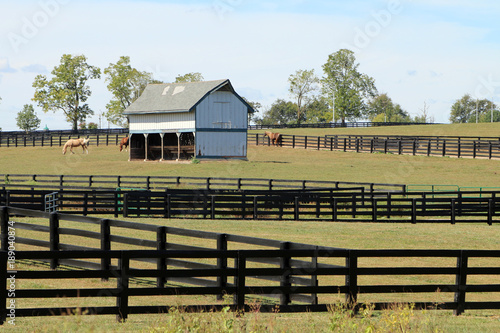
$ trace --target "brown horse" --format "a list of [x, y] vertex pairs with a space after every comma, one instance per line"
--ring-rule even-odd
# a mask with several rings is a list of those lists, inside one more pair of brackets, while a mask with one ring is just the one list
[[129, 144], [129, 138], [128, 136], [123, 138], [122, 137], [120, 144], [120, 152], [125, 148], [126, 150]]
[[281, 145], [282, 139], [282, 137], [280, 133], [275, 133], [267, 131], [266, 131], [263, 137], [268, 136], [271, 141], [272, 144], [277, 146], [280, 145]]
[[62, 153], [65, 154], [69, 146], [71, 153], [73, 153], [74, 155], [73, 148], [74, 147], [82, 146], [83, 152], [87, 151], [87, 155], [89, 153], [88, 150], [88, 146], [89, 140], [88, 138], [84, 139], [82, 138], [78, 138], [80, 139], [71, 139], [66, 142], [63, 148], [63, 149]]

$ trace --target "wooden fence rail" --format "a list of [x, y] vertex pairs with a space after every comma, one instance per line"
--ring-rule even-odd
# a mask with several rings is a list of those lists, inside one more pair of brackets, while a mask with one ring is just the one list
[[[333, 150], [372, 153], [384, 153], [429, 156], [438, 156], [480, 158], [500, 158], [500, 137], [478, 137], [424, 136], [420, 137], [414, 136], [392, 136], [328, 135], [321, 137], [313, 136], [283, 135], [279, 146], [285, 147], [324, 150]], [[249, 134], [249, 142], [258, 145], [271, 145], [270, 139], [262, 134]]]
[[64, 145], [67, 140], [83, 137], [90, 138], [89, 145], [103, 146], [118, 145], [122, 137], [126, 136], [128, 134], [111, 134], [107, 133], [103, 134], [91, 134], [93, 133], [85, 134], [61, 134], [57, 135], [51, 134], [41, 134], [37, 135], [17, 134], [8, 135], [0, 133], [0, 147], [60, 147]]
[[[454, 310], [454, 315], [461, 315], [465, 310], [484, 309], [500, 309], [500, 301], [466, 301], [466, 296], [476, 293], [491, 294], [499, 292], [498, 276], [500, 272], [498, 265], [475, 267], [469, 266], [469, 259], [496, 259], [500, 257], [500, 251], [408, 250], [341, 250], [329, 251], [289, 250], [171, 251], [123, 251], [19, 251], [15, 253], [16, 260], [72, 260], [89, 258], [105, 260], [119, 259], [117, 267], [86, 270], [47, 271], [35, 270], [16, 270], [14, 274], [7, 272], [9, 252], [0, 250], [0, 279], [10, 283], [25, 279], [50, 280], [71, 279], [76, 287], [61, 289], [15, 289], [15, 298], [10, 297], [9, 288], [0, 290], [0, 320], [2, 324], [13, 315], [17, 317], [65, 315], [69, 313], [81, 313], [86, 315], [107, 314], [116, 315], [117, 320], [123, 322], [132, 314], [155, 313], [166, 313], [173, 307], [181, 306], [190, 311], [206, 311], [218, 310], [228, 306], [217, 303], [206, 305], [181, 304], [167, 301], [165, 296], [175, 296], [178, 302], [179, 297], [191, 295], [233, 295], [233, 302], [229, 307], [234, 310], [250, 311], [252, 306], [245, 300], [249, 296], [262, 296], [272, 294], [280, 296], [279, 312], [309, 312], [328, 311], [329, 303], [303, 304], [291, 301], [291, 296], [300, 293], [316, 293], [320, 298], [342, 294], [346, 294], [346, 303], [361, 307], [367, 302], [379, 310], [389, 308], [394, 302], [374, 301], [373, 295], [387, 293], [401, 295], [403, 300], [398, 303], [413, 303], [417, 309], [443, 309]], [[233, 260], [234, 265], [209, 269], [139, 269], [132, 266], [132, 260], [153, 259], [168, 261], [181, 258], [215, 259], [221, 261]], [[209, 287], [178, 286], [142, 287], [134, 283], [134, 278], [159, 279], [172, 277], [185, 278], [206, 277], [227, 279], [235, 282], [223, 286]], [[28, 308], [12, 308], [11, 300], [59, 298], [61, 304], [78, 297], [105, 298], [114, 298], [116, 306], [105, 306], [99, 305], [82, 307], [74, 306], [45, 307], [41, 305]], [[434, 277], [439, 275], [454, 278], [455, 283], [444, 282], [424, 283], [423, 278], [419, 284], [395, 283], [390, 285], [366, 284], [359, 282], [363, 276], [399, 276], [417, 278], [421, 276]], [[376, 264], [380, 258], [390, 258], [397, 261], [409, 258], [454, 258], [457, 265], [438, 265], [434, 267], [382, 267]], [[293, 268], [287, 265], [290, 257], [309, 258], [316, 260], [327, 258], [340, 258], [346, 261], [346, 267], [311, 268]], [[313, 276], [327, 278], [337, 276], [343, 278], [344, 283], [338, 282], [312, 286], [295, 286], [290, 280], [295, 276]], [[116, 280], [116, 288], [105, 287], [97, 289], [90, 289], [83, 286], [86, 280], [96, 278]], [[267, 260], [273, 258], [285, 263], [280, 268], [250, 267], [247, 260]], [[431, 294], [450, 295], [450, 299], [436, 304], [429, 298], [423, 301], [414, 301], [417, 294]], [[264, 286], [255, 282], [255, 276], [279, 277], [278, 281]], [[472, 284], [467, 281], [474, 276], [492, 276], [487, 283]], [[130, 305], [130, 300], [147, 296], [147, 305]], [[276, 311], [276, 305], [261, 304], [260, 311], [265, 312]], [[377, 261], [371, 261], [363, 266], [360, 259], [377, 257]], [[164, 296], [159, 303], [152, 296]], [[360, 294], [366, 301], [358, 303]]]
[[212, 190], [213, 189], [230, 189], [241, 190], [250, 189], [285, 190], [327, 188], [356, 188], [363, 187], [367, 192], [385, 191], [400, 192], [406, 190], [406, 185], [398, 184], [365, 183], [361, 182], [329, 181], [299, 180], [275, 179], [247, 178], [190, 177], [170, 176], [138, 176], [94, 175], [54, 175], [32, 174], [0, 174], [0, 178], [6, 185], [22, 188], [75, 189], [115, 189], [119, 188], [124, 189], [162, 190], [167, 188], [180, 187]]
[[[63, 190], [56, 192], [48, 190], [30, 190], [4, 189], [0, 190], [0, 205], [44, 211], [49, 211], [46, 205], [47, 195], [59, 211], [71, 214], [89, 215], [110, 214], [127, 217], [147, 217], [209, 219], [277, 220], [348, 222], [356, 222], [449, 223], [472, 222], [492, 224], [497, 221], [500, 214], [500, 192], [492, 191], [410, 192], [366, 192], [363, 187], [356, 189], [330, 189], [299, 191], [227, 190], [183, 190], [147, 191]], [[53, 199], [54, 193], [58, 199]]]
[[426, 123], [422, 123], [382, 122], [347, 122], [343, 124], [341, 123], [334, 123], [330, 122], [328, 123], [322, 123], [282, 124], [255, 125], [249, 125], [248, 128], [250, 130], [273, 129], [292, 128], [364, 128], [368, 127], [391, 126], [396, 126], [419, 125], [436, 125], [434, 124]]
[[[117, 315], [118, 320], [123, 321], [131, 314], [167, 312], [171, 307], [180, 306], [193, 311], [220, 309], [228, 304], [192, 305], [189, 300], [179, 301], [179, 297], [194, 295], [212, 295], [219, 299], [224, 295], [233, 295], [232, 309], [250, 311], [251, 297], [276, 299], [280, 312], [315, 311], [328, 311], [328, 304], [337, 300], [339, 294], [345, 295], [346, 302], [363, 306], [364, 302], [374, 305], [376, 309], [387, 309], [393, 302], [415, 304], [416, 308], [451, 309], [458, 315], [466, 310], [481, 309], [500, 309], [500, 302], [494, 298], [500, 291], [498, 279], [500, 251], [478, 250], [352, 250], [209, 232], [129, 222], [33, 211], [9, 207], [0, 207], [1, 244], [0, 253], [0, 279], [8, 282], [6, 288], [0, 288], [0, 317], [3, 323], [11, 314], [17, 317], [32, 316], [66, 315], [70, 313]], [[41, 289], [24, 289], [14, 281], [29, 280], [72, 280], [71, 288]], [[114, 298], [116, 306], [75, 306], [78, 297]], [[82, 247], [92, 242], [75, 240], [71, 245], [60, 241], [65, 234], [98, 241], [98, 247]], [[120, 229], [140, 230], [153, 236], [142, 239], [120, 236]], [[101, 288], [86, 289], [86, 280], [92, 278], [110, 282]], [[43, 301], [48, 298], [59, 298], [58, 307], [37, 306], [36, 299]], [[48, 224], [41, 222], [15, 222], [17, 216], [30, 216], [48, 220]], [[51, 270], [42, 265], [30, 265], [26, 269], [16, 266], [26, 260], [48, 262]], [[50, 251], [16, 251], [20, 244], [46, 248]], [[147, 305], [129, 305], [130, 298], [144, 297], [148, 296]], [[23, 231], [37, 231], [38, 239], [23, 238]], [[161, 299], [157, 305], [151, 296], [176, 296], [175, 300]], [[136, 250], [110, 250], [124, 244], [135, 246]], [[31, 299], [30, 308], [19, 308], [20, 299]], [[261, 311], [272, 311], [276, 309], [274, 303], [261, 305]], [[380, 301], [380, 294], [389, 294], [398, 301]], [[436, 303], [436, 290], [443, 299]], [[391, 285], [386, 284], [384, 277], [391, 278]], [[209, 240], [214, 241], [214, 247], [207, 247]], [[116, 288], [108, 286], [115, 280]], [[204, 245], [197, 246], [196, 238]], [[363, 295], [363, 302], [359, 302], [359, 295]]]

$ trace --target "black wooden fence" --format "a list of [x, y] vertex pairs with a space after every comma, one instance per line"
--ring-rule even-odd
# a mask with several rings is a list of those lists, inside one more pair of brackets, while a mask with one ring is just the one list
[[[338, 135], [314, 136], [282, 135], [281, 141], [278, 145], [282, 147], [298, 148], [322, 150], [331, 150], [373, 153], [384, 153], [429, 156], [438, 156], [480, 158], [500, 158], [500, 137], [463, 137], [441, 136], [382, 136], [360, 135]], [[251, 144], [262, 145], [271, 145], [270, 139], [262, 134], [249, 134], [248, 138]]]
[[0, 205], [45, 211], [52, 211], [46, 207], [47, 197], [57, 206], [56, 210], [71, 214], [92, 215], [107, 214], [122, 215], [126, 217], [152, 217], [202, 219], [281, 220], [308, 221], [353, 222], [450, 223], [471, 222], [492, 224], [497, 221], [500, 214], [500, 192], [491, 191], [431, 192], [367, 192], [361, 188], [309, 190], [304, 191], [222, 190], [191, 190], [169, 189], [162, 191], [148, 191], [64, 190], [53, 192], [48, 190], [6, 189], [0, 190]]
[[237, 190], [254, 189], [277, 190], [294, 189], [339, 188], [353, 188], [363, 187], [367, 192], [387, 191], [398, 192], [405, 191], [407, 185], [399, 184], [391, 184], [337, 181], [292, 180], [280, 179], [245, 178], [192, 177], [168, 176], [133, 176], [99, 175], [54, 175], [32, 174], [0, 174], [0, 179], [7, 185], [22, 188], [73, 189], [115, 189], [119, 188], [126, 189], [160, 190], [175, 187], [180, 187], [202, 189], [233, 189]]
[[[498, 259], [500, 251], [476, 250], [352, 250], [323, 247], [238, 236], [103, 219], [87, 218], [55, 213], [50, 214], [7, 207], [0, 207], [1, 236], [0, 267], [0, 280], [7, 281], [7, 287], [0, 288], [0, 319], [2, 323], [12, 317], [66, 315], [70, 313], [116, 315], [118, 320], [123, 321], [131, 314], [168, 312], [171, 307], [181, 306], [190, 311], [207, 311], [219, 309], [229, 305], [218, 302], [211, 304], [192, 304], [190, 299], [179, 302], [179, 297], [194, 295], [233, 296], [232, 309], [249, 311], [257, 296], [279, 299], [279, 303], [261, 305], [260, 311], [275, 311], [278, 304], [280, 312], [324, 311], [343, 294], [346, 302], [358, 306], [368, 303], [379, 309], [387, 309], [392, 303], [413, 303], [417, 309], [450, 309], [458, 316], [466, 310], [500, 309], [500, 302], [494, 297], [500, 292]], [[17, 281], [26, 280], [72, 280], [71, 288], [46, 289], [42, 288], [24, 289]], [[217, 249], [193, 246], [191, 238], [186, 241], [188, 245], [172, 243], [167, 235], [174, 234], [196, 238], [207, 244], [206, 238], [216, 242]], [[143, 239], [124, 237], [110, 232], [118, 227], [151, 232], [157, 237]], [[63, 245], [60, 235], [70, 235], [101, 241], [98, 250], [79, 245], [89, 241]], [[115, 299], [115, 306], [100, 305], [79, 307], [74, 305], [80, 297]], [[49, 226], [11, 220], [10, 215], [35, 217], [49, 219]], [[97, 279], [116, 281], [116, 287], [86, 288], [86, 279]], [[22, 230], [33, 230], [50, 236], [49, 241], [22, 237]], [[152, 250], [111, 250], [111, 242], [156, 249]], [[49, 262], [51, 270], [39, 265], [31, 265], [26, 269], [17, 268], [18, 264], [27, 260]], [[40, 247], [48, 247], [51, 251], [15, 251], [19, 243]], [[231, 240], [261, 248], [228, 250]], [[55, 299], [59, 299], [57, 308], [38, 305], [36, 300]], [[61, 227], [64, 221], [82, 224], [82, 229]], [[30, 308], [20, 308], [21, 299], [31, 299]], [[394, 301], [380, 301], [382, 294], [389, 294]], [[175, 301], [163, 297], [158, 301], [150, 296], [176, 296]], [[99, 228], [98, 232], [89, 230], [88, 224]], [[61, 270], [57, 268], [63, 264], [70, 265]], [[279, 249], [262, 249], [262, 245]], [[436, 303], [436, 294], [442, 298]], [[363, 295], [363, 303], [357, 299]], [[129, 305], [133, 297], [135, 305]], [[385, 283], [389, 277], [392, 283]]]
[[426, 123], [390, 122], [347, 122], [343, 124], [341, 123], [334, 123], [330, 122], [328, 123], [312, 123], [290, 124], [279, 124], [257, 125], [249, 125], [248, 128], [250, 130], [271, 129], [294, 128], [362, 128], [369, 127], [392, 126], [397, 126], [420, 125], [434, 125], [436, 124]]
[[114, 134], [106, 133], [79, 133], [77, 134], [73, 133], [65, 134], [45, 133], [23, 134], [12, 134], [8, 135], [0, 131], [0, 147], [59, 147], [64, 145], [69, 139], [84, 138], [90, 138], [89, 145], [103, 146], [118, 145], [123, 137], [127, 136], [128, 132], [123, 134], [119, 133]]

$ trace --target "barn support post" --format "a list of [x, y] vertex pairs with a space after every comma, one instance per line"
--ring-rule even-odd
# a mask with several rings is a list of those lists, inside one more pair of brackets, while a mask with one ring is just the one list
[[181, 134], [183, 134], [178, 132], [176, 133], [178, 140], [178, 156], [176, 161], [179, 161], [180, 159], [180, 150], [181, 152], [180, 146], [180, 142]]
[[164, 133], [160, 133], [161, 143], [161, 157], [160, 161], [164, 161]]
[[143, 134], [145, 138], [145, 157], [144, 161], [147, 161], [148, 159], [148, 134], [146, 133], [144, 134]]

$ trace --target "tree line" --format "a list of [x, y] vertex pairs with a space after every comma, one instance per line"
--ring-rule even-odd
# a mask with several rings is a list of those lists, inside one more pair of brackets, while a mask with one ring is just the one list
[[271, 106], [264, 111], [262, 117], [257, 117], [253, 119], [255, 123], [265, 125], [269, 124], [312, 123], [339, 121], [343, 124], [347, 121], [354, 121], [358, 119], [366, 119], [376, 122], [432, 122], [425, 107], [422, 114], [413, 118], [398, 104], [393, 102], [387, 93], [379, 93], [376, 87], [374, 79], [366, 74], [361, 73], [353, 52], [347, 49], [342, 49], [328, 56], [327, 62], [323, 66], [323, 77], [321, 78], [315, 75], [314, 70], [298, 70], [288, 78], [291, 101], [280, 99], [276, 100]]
[[[298, 70], [288, 78], [290, 101], [280, 98], [264, 109], [260, 103], [246, 100], [256, 111], [263, 111], [249, 115], [249, 119], [257, 124], [289, 124], [356, 121], [358, 119], [367, 119], [374, 122], [434, 122], [425, 103], [420, 115], [413, 117], [385, 93], [379, 93], [373, 78], [359, 71], [359, 64], [351, 50], [342, 49], [329, 55], [326, 63], [322, 67], [324, 76], [320, 78], [311, 70]], [[95, 113], [86, 102], [92, 93], [87, 81], [101, 78], [101, 68], [87, 64], [87, 58], [83, 55], [63, 54], [59, 65], [54, 67], [51, 78], [44, 75], [37, 75], [32, 85], [35, 90], [33, 100], [45, 112], [63, 112], [73, 129], [97, 128], [97, 124], [93, 123], [86, 124], [86, 119]], [[154, 74], [131, 67], [129, 56], [123, 56], [115, 63], [111, 63], [102, 72], [105, 76], [107, 87], [113, 97], [106, 106], [105, 116], [108, 121], [120, 127], [128, 127], [127, 120], [123, 115], [124, 110], [140, 96], [149, 83], [165, 83], [152, 78]], [[495, 104], [487, 100], [475, 100], [467, 93], [452, 105], [450, 115], [450, 122], [473, 122], [500, 121], [500, 112]], [[18, 128], [29, 131], [39, 128], [40, 122], [31, 104], [26, 104], [16, 117]], [[203, 74], [195, 72], [177, 76], [174, 82], [189, 82], [204, 81]]]

